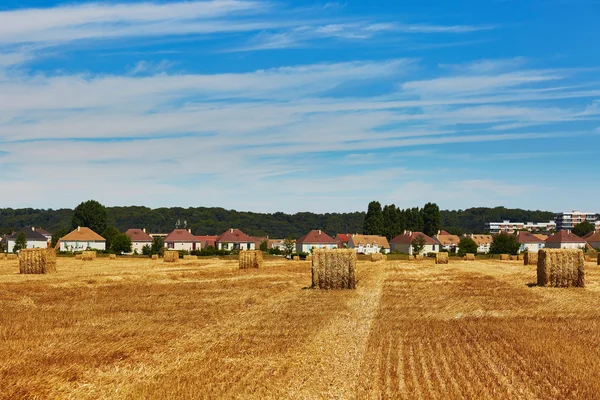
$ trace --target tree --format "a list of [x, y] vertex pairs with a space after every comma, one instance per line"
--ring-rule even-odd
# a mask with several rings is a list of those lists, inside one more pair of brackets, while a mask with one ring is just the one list
[[116, 254], [131, 253], [132, 249], [132, 244], [131, 240], [127, 235], [120, 233], [112, 237], [112, 241], [110, 249]]
[[294, 251], [295, 243], [293, 239], [289, 237], [284, 240], [283, 245], [284, 248], [283, 252], [286, 257], [290, 256]]
[[78, 227], [87, 227], [91, 229], [95, 232], [101, 234], [107, 230], [107, 212], [104, 206], [95, 200], [89, 200], [78, 205], [73, 212], [72, 221], [72, 229], [76, 229]]
[[51, 243], [51, 247], [55, 248], [57, 244], [60, 239], [61, 238], [65, 236], [69, 232], [65, 229], [60, 229], [62, 230], [56, 231], [52, 234]]
[[164, 239], [161, 237], [153, 237], [153, 242], [151, 246], [151, 252], [152, 254], [156, 254], [162, 256], [164, 253]]
[[260, 244], [259, 249], [263, 252], [267, 252], [268, 250], [268, 244], [267, 240], [263, 240]]
[[421, 232], [424, 230], [424, 226], [423, 217], [421, 211], [418, 207], [413, 208], [405, 210], [406, 220], [406, 229], [415, 232]]
[[573, 226], [572, 233], [580, 237], [582, 237], [589, 233], [594, 232], [595, 232], [595, 224], [592, 223], [588, 221], [583, 221], [585, 222], [580, 223], [574, 227]]
[[439, 207], [434, 203], [427, 203], [422, 210], [422, 215], [424, 230], [425, 235], [432, 236], [437, 235], [441, 227], [441, 219]]
[[463, 231], [460, 227], [452, 226], [450, 227], [446, 227], [444, 228], [449, 234], [458, 236], [462, 236], [464, 232]]
[[460, 256], [464, 256], [468, 253], [472, 254], [476, 254], [478, 250], [478, 246], [477, 244], [472, 238], [468, 237], [464, 237], [460, 239], [459, 246], [458, 255]]
[[421, 252], [424, 248], [426, 243], [423, 235], [418, 235], [413, 239], [411, 243], [413, 251], [413, 254], [420, 254]]
[[15, 240], [15, 244], [13, 248], [13, 252], [16, 253], [20, 250], [28, 248], [27, 247], [27, 241], [26, 236], [24, 232], [19, 232], [16, 237]]
[[401, 233], [401, 214], [394, 204], [384, 206], [382, 214], [384, 223], [384, 228], [383, 232], [386, 237], [390, 240], [397, 236]]
[[105, 238], [106, 242], [106, 249], [110, 249], [112, 246], [113, 238], [120, 234], [119, 230], [112, 226], [110, 226], [105, 229], [106, 230], [100, 234]]
[[373, 201], [369, 204], [363, 227], [363, 233], [367, 235], [382, 235], [384, 232], [384, 220], [381, 205], [378, 201]]
[[146, 256], [151, 256], [152, 254], [152, 249], [150, 245], [147, 244], [142, 247], [142, 254]]
[[494, 236], [493, 241], [490, 247], [490, 254], [510, 254], [515, 255], [518, 253], [520, 246], [515, 235], [505, 233], [501, 233]]

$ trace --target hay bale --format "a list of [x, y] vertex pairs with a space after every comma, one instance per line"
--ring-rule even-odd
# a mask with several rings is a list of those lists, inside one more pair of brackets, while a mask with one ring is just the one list
[[355, 289], [356, 285], [355, 271], [357, 260], [357, 255], [354, 249], [315, 249], [313, 254], [312, 265], [312, 287], [322, 289]]
[[306, 256], [306, 261], [311, 261], [312, 263], [312, 256]]
[[117, 258], [116, 254], [109, 254], [109, 259], [115, 259]]
[[163, 257], [163, 262], [177, 262], [179, 259], [179, 253], [178, 251], [170, 250], [166, 250]]
[[370, 256], [371, 263], [372, 262], [385, 261], [387, 260], [387, 256], [383, 255], [385, 254], [377, 253], [372, 253]]
[[18, 255], [16, 254], [9, 253], [8, 255], [7, 253], [6, 259], [9, 260], [16, 260], [18, 259]]
[[538, 253], [532, 252], [525, 252], [524, 255], [524, 265], [537, 265], [538, 259]]
[[5, 260], [6, 258], [6, 253], [0, 253], [0, 260]]
[[473, 253], [467, 253], [465, 256], [465, 260], [468, 261], [475, 261], [475, 254]]
[[97, 255], [96, 251], [83, 251], [82, 254], [82, 260], [85, 261], [91, 261], [96, 259]]
[[415, 259], [416, 258], [412, 255], [409, 255], [408, 260], [410, 261], [414, 261]]
[[158, 260], [159, 256], [157, 254], [153, 254], [151, 257], [152, 260]]
[[185, 260], [197, 260], [198, 258], [198, 256], [192, 255], [184, 255], [183, 258]]
[[57, 259], [55, 249], [22, 249], [19, 254], [19, 269], [21, 274], [39, 274], [56, 273], [56, 261]]
[[502, 261], [506, 261], [510, 260], [510, 256], [507, 254], [501, 254], [500, 256], [500, 260]]
[[435, 258], [436, 262], [436, 264], [448, 264], [449, 262], [449, 254], [445, 252], [440, 252], [442, 253], [437, 253]]
[[77, 260], [81, 260], [82, 259], [82, 255], [80, 254], [76, 254], [74, 258]]
[[509, 259], [510, 261], [514, 261], [518, 260], [517, 256], [511, 255], [510, 254]]
[[591, 257], [589, 255], [585, 255], [585, 262], [591, 262], [593, 261]]
[[296, 261], [300, 261], [300, 257], [298, 256], [293, 256], [293, 260]]
[[242, 250], [239, 254], [239, 269], [260, 268], [263, 266], [263, 258], [262, 251], [258, 250]]
[[540, 286], [563, 287], [585, 287], [584, 255], [582, 251], [577, 249], [543, 249], [538, 252], [537, 275], [537, 284]]
[[415, 258], [416, 261], [420, 261], [424, 260], [424, 256], [422, 255], [416, 255]]

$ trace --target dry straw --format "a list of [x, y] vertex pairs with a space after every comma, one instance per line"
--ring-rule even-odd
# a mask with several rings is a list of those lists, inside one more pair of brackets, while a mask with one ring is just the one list
[[598, 254], [597, 261], [597, 265], [600, 265], [600, 254]]
[[385, 261], [387, 260], [387, 256], [383, 255], [385, 254], [377, 253], [372, 253], [370, 256], [371, 263], [372, 262]]
[[83, 251], [82, 254], [82, 260], [85, 261], [90, 261], [95, 260], [97, 255], [96, 251]]
[[82, 255], [80, 254], [76, 254], [75, 257], [76, 260], [80, 260], [82, 259]]
[[306, 261], [312, 261], [312, 256], [306, 256]]
[[151, 257], [152, 260], [158, 260], [158, 258], [159, 258], [157, 254], [153, 254]]
[[416, 258], [412, 255], [409, 255], [408, 260], [410, 261], [414, 261], [415, 259]]
[[179, 259], [179, 253], [178, 251], [170, 250], [166, 250], [163, 257], [163, 262], [177, 262]]
[[263, 258], [262, 251], [258, 250], [242, 250], [239, 254], [239, 269], [260, 268], [263, 266]]
[[355, 271], [357, 260], [357, 256], [355, 251], [351, 249], [315, 249], [313, 254], [312, 267], [312, 287], [322, 289], [355, 289], [356, 285]]
[[537, 282], [539, 286], [564, 287], [584, 287], [585, 283], [584, 256], [582, 251], [577, 249], [543, 249], [539, 251], [537, 267]]
[[0, 253], [0, 260], [5, 260], [6, 258], [6, 254], [4, 253]]
[[510, 256], [507, 254], [501, 254], [500, 256], [500, 260], [505, 261], [506, 261], [510, 260]]
[[56, 261], [57, 259], [55, 249], [22, 249], [19, 254], [19, 268], [21, 274], [39, 274], [56, 273]]
[[532, 252], [525, 252], [524, 255], [524, 265], [537, 265], [538, 259], [538, 253]]
[[184, 255], [183, 258], [185, 260], [197, 260], [198, 258], [198, 256], [192, 255]]
[[467, 253], [465, 256], [465, 260], [468, 261], [475, 261], [475, 254], [473, 253]]
[[296, 261], [300, 261], [300, 257], [298, 256], [293, 256], [293, 260]]
[[18, 255], [10, 253], [6, 255], [8, 261], [9, 260], [16, 260], [18, 259]]
[[424, 260], [424, 256], [422, 255], [416, 255], [415, 258], [416, 261], [420, 261]]
[[117, 258], [116, 254], [109, 254], [109, 259], [115, 259]]
[[444, 252], [442, 252], [436, 254], [436, 264], [448, 264], [449, 262], [449, 257], [448, 253]]

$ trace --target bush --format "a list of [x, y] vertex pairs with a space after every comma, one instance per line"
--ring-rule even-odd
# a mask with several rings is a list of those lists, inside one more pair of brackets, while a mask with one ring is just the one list
[[501, 233], [495, 236], [494, 236], [492, 244], [490, 248], [490, 254], [507, 254], [514, 255], [518, 254], [520, 246], [515, 235], [510, 235], [505, 233]]
[[428, 252], [427, 255], [427, 257], [431, 258], [435, 258], [436, 257], [436, 253], [432, 252]]
[[458, 255], [462, 257], [464, 256], [468, 253], [477, 254], [478, 250], [478, 246], [476, 242], [471, 238], [467, 237], [462, 237], [459, 243], [459, 248]]

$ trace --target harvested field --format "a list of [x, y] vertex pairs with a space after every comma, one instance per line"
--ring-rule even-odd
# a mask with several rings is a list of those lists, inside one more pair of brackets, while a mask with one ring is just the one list
[[238, 260], [207, 259], [167, 265], [140, 258], [98, 259], [92, 263], [62, 257], [57, 259], [57, 275], [19, 275], [19, 261], [0, 260], [0, 398], [89, 399], [207, 398], [300, 399], [316, 398], [497, 399], [597, 398], [600, 389], [600, 270], [596, 267], [586, 270], [586, 287], [560, 289], [536, 287], [536, 267], [490, 260], [454, 261], [448, 265], [437, 265], [430, 257], [421, 262], [389, 261], [382, 263], [359, 261], [356, 268], [356, 291], [303, 290], [311, 285], [311, 263], [266, 259], [263, 268], [239, 270]]

